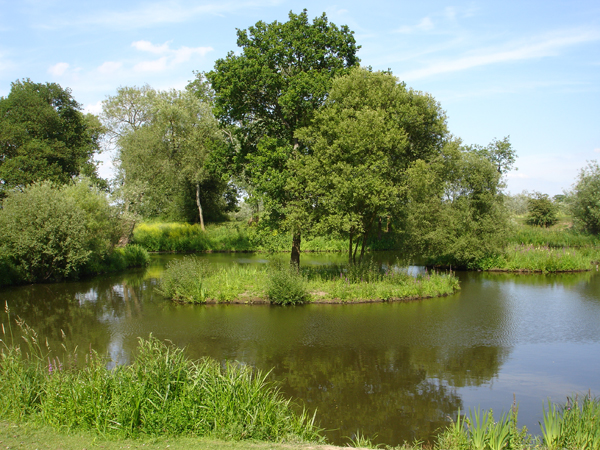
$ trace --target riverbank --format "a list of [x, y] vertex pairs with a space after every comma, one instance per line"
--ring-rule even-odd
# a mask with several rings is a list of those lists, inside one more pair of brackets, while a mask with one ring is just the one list
[[334, 265], [315, 267], [302, 267], [299, 271], [284, 263], [258, 266], [254, 265], [236, 265], [228, 267], [212, 267], [200, 258], [191, 256], [170, 263], [161, 278], [158, 289], [166, 297], [181, 303], [263, 303], [286, 304], [313, 303], [354, 303], [384, 301], [404, 301], [448, 295], [460, 289], [458, 279], [450, 273], [427, 272], [416, 276], [410, 275], [406, 269], [390, 268], [383, 271], [374, 264], [365, 264], [358, 266], [340, 266]]

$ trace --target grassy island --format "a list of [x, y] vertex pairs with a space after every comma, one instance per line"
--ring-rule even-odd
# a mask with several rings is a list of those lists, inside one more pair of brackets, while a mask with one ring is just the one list
[[237, 265], [225, 268], [219, 268], [211, 266], [199, 258], [191, 256], [169, 264], [160, 282], [159, 290], [166, 296], [178, 302], [191, 303], [217, 302], [294, 304], [307, 302], [318, 303], [333, 303], [385, 301], [399, 301], [447, 295], [459, 289], [458, 279], [453, 274], [432, 272], [412, 276], [405, 270], [394, 268], [383, 270], [373, 264], [365, 264], [350, 266], [303, 267], [299, 270], [282, 263], [276, 263], [266, 266]]

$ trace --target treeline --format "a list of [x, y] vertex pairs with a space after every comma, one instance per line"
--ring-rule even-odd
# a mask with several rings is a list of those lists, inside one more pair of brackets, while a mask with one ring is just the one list
[[[510, 207], [519, 202], [505, 194], [504, 175], [514, 167], [516, 154], [507, 137], [484, 146], [464, 144], [450, 133], [442, 106], [430, 95], [409, 88], [389, 71], [378, 72], [361, 66], [354, 34], [347, 26], [337, 27], [324, 14], [309, 22], [306, 10], [299, 14], [290, 13], [288, 22], [259, 23], [237, 33], [238, 51], [216, 61], [212, 71], [197, 74], [184, 90], [158, 91], [149, 86], [120, 88], [104, 101], [101, 116], [84, 115], [69, 91], [53, 83], [37, 84], [27, 80], [14, 82], [9, 96], [0, 99], [0, 196], [7, 205], [11, 198], [27, 194], [34, 183], [51, 182], [58, 192], [84, 175], [90, 191], [105, 196], [119, 223], [118, 238], [111, 234], [111, 245], [129, 243], [136, 225], [145, 220], [196, 223], [204, 230], [206, 223], [224, 221], [242, 206], [250, 209], [249, 224], [265, 237], [286, 234], [291, 238], [291, 263], [299, 265], [303, 242], [323, 235], [345, 242], [349, 264], [360, 263], [370, 245], [385, 229], [386, 237], [406, 252], [456, 266], [471, 267], [478, 261], [503, 255], [511, 233]], [[567, 196], [576, 227], [596, 234], [600, 229], [600, 169], [594, 161], [582, 171], [574, 190]], [[555, 203], [543, 194], [535, 194], [526, 200], [530, 223], [547, 226], [555, 219]], [[116, 150], [117, 173], [110, 183], [98, 178], [94, 157], [104, 146]], [[6, 239], [0, 237], [4, 255], [14, 255]], [[14, 264], [21, 264], [18, 256], [8, 256]]]
[[96, 116], [82, 114], [80, 105], [72, 98], [70, 91], [52, 83], [41, 84], [25, 80], [13, 83], [9, 95], [0, 99], [0, 286], [25, 282], [53, 281], [85, 275], [112, 271], [147, 264], [148, 253], [141, 247], [116, 248], [123, 233], [123, 221], [119, 205], [112, 203], [107, 194], [108, 183], [97, 176], [95, 156], [100, 150], [100, 142], [104, 129]]

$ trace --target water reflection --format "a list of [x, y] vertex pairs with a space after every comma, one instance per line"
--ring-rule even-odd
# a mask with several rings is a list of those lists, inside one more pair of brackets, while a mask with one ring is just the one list
[[[368, 435], [379, 435], [375, 441], [395, 445], [405, 440], [427, 439], [460, 409], [476, 406], [507, 410], [515, 391], [520, 402], [522, 423], [533, 429], [540, 418], [541, 402], [548, 394], [558, 401], [575, 390], [600, 392], [599, 358], [589, 358], [600, 351], [600, 277], [595, 273], [548, 275], [516, 275], [485, 273], [460, 273], [462, 290], [453, 296], [410, 303], [343, 305], [309, 305], [301, 307], [284, 307], [229, 305], [190, 306], [172, 304], [153, 289], [166, 263], [178, 255], [157, 255], [146, 270], [70, 283], [26, 286], [1, 290], [0, 297], [57, 349], [62, 341], [61, 328], [67, 336], [70, 348], [88, 349], [90, 345], [120, 365], [129, 362], [138, 337], [152, 335], [186, 347], [190, 357], [210, 356], [220, 361], [236, 360], [271, 372], [271, 377], [281, 382], [282, 391], [310, 410], [318, 409], [317, 418], [335, 443], [346, 443], [344, 436], [350, 436], [358, 429]], [[272, 256], [240, 255], [206, 255], [214, 264], [265, 263]], [[343, 255], [304, 255], [303, 264], [342, 263]], [[394, 265], [394, 254], [378, 255], [379, 263]]]

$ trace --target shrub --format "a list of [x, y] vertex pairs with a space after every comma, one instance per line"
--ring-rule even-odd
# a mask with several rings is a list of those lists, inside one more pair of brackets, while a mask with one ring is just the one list
[[594, 234], [600, 234], [600, 166], [597, 161], [590, 161], [588, 166], [582, 169], [579, 175], [578, 180], [573, 189], [573, 191], [569, 197], [570, 209], [578, 225], [582, 228]]
[[72, 197], [65, 196], [62, 190], [48, 182], [28, 186], [23, 192], [13, 192], [3, 201], [3, 207], [0, 211], [0, 228], [2, 232], [0, 243], [3, 253], [16, 267], [27, 281], [58, 279], [77, 273], [80, 267], [88, 261], [91, 253], [89, 249], [89, 234], [86, 228], [86, 213], [80, 208]]
[[554, 225], [558, 222], [558, 206], [551, 200], [547, 194], [543, 194], [539, 192], [535, 192], [528, 200], [528, 211], [527, 222], [531, 225], [541, 226], [546, 227]]
[[291, 305], [304, 303], [309, 299], [309, 295], [305, 285], [305, 280], [299, 272], [298, 268], [279, 261], [271, 265], [267, 285], [267, 296], [271, 303], [282, 305]]

